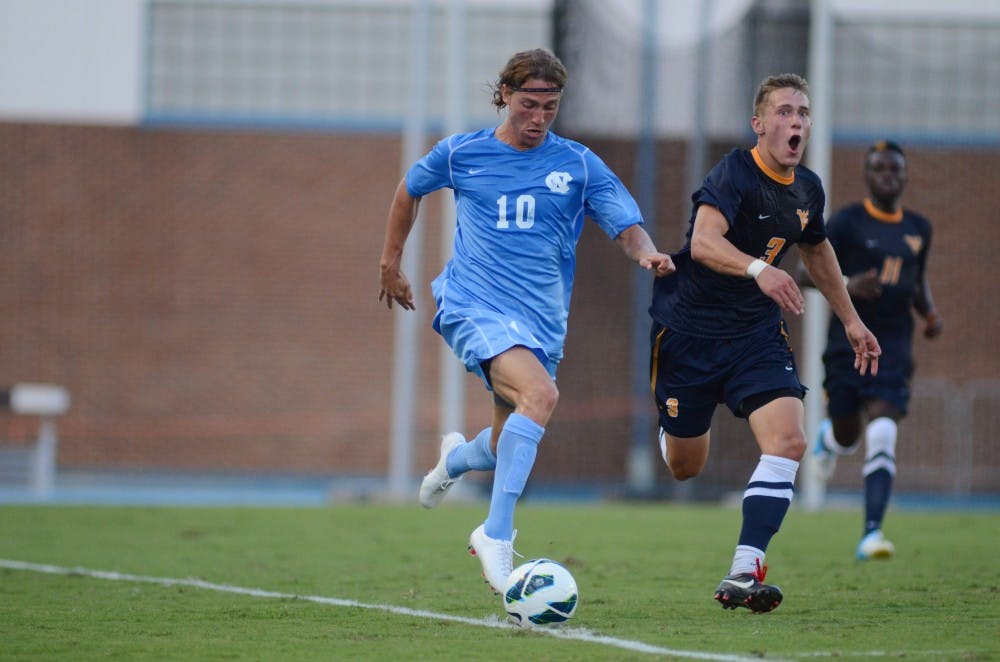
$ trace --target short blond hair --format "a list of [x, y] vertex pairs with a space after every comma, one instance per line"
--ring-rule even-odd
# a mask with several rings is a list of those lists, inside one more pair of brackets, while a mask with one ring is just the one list
[[794, 73], [784, 73], [766, 77], [759, 86], [754, 99], [753, 108], [753, 113], [755, 117], [760, 117], [770, 94], [779, 89], [791, 88], [799, 92], [808, 97], [809, 93], [809, 88], [807, 80], [803, 77]]

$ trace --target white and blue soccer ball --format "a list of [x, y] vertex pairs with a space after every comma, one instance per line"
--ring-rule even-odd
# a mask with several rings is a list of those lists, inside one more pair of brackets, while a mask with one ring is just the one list
[[548, 626], [566, 622], [574, 615], [578, 602], [578, 590], [576, 582], [569, 570], [559, 563], [549, 559], [542, 558], [529, 561], [515, 568], [507, 580], [502, 598], [504, 606], [510, 620], [522, 627]]

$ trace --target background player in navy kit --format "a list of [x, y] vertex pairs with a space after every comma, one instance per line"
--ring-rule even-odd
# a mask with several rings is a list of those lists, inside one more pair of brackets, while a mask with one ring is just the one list
[[779, 588], [765, 583], [764, 556], [790, 505], [798, 464], [806, 448], [802, 398], [806, 390], [800, 383], [781, 312], [802, 314], [805, 300], [792, 277], [776, 267], [792, 245], [797, 244], [809, 272], [843, 324], [854, 354], [854, 368], [862, 373], [878, 371], [879, 345], [850, 303], [832, 247], [825, 237], [823, 221], [825, 194], [817, 175], [800, 165], [811, 127], [807, 82], [796, 74], [767, 77], [756, 92], [751, 125], [758, 139], [753, 150], [735, 149], [714, 166], [693, 198], [693, 209], [687, 245], [675, 256], [676, 275], [655, 280], [652, 306], [651, 383], [659, 412], [661, 452], [674, 477], [683, 480], [699, 474], [708, 458], [711, 419], [716, 406], [724, 401], [736, 416], [747, 418], [762, 454], [744, 492], [742, 526], [730, 570], [713, 595], [724, 607], [766, 612], [776, 608], [783, 598]]
[[551, 133], [567, 77], [563, 64], [549, 51], [538, 49], [515, 54], [501, 71], [494, 92], [494, 105], [508, 114], [499, 127], [446, 137], [413, 166], [398, 186], [390, 209], [382, 257], [379, 299], [413, 309], [414, 301], [409, 281], [399, 268], [403, 248], [422, 196], [446, 186], [454, 190], [458, 216], [453, 257], [431, 285], [438, 309], [432, 324], [470, 371], [478, 375], [493, 394], [493, 423], [468, 442], [457, 432], [443, 436], [439, 463], [424, 477], [419, 501], [427, 508], [437, 505], [456, 479], [469, 470], [496, 470], [487, 520], [470, 534], [469, 550], [479, 558], [486, 581], [500, 593], [512, 569], [514, 508], [533, 466], [536, 450], [558, 398], [554, 372], [562, 356], [575, 268], [575, 250], [587, 215], [636, 262], [659, 277], [673, 271], [671, 256], [658, 252], [643, 227], [638, 204], [604, 162], [584, 146]]
[[[866, 153], [864, 174], [871, 197], [840, 209], [828, 222], [827, 233], [843, 272], [849, 278], [847, 288], [863, 321], [879, 338], [884, 358], [878, 375], [862, 376], [851, 370], [852, 352], [839, 319], [830, 319], [826, 349], [823, 356], [829, 418], [821, 424], [813, 450], [818, 479], [827, 481], [832, 473], [837, 455], [851, 453], [859, 446], [862, 434], [865, 441], [864, 484], [864, 528], [855, 555], [860, 560], [891, 557], [895, 549], [881, 531], [896, 469], [895, 454], [898, 421], [906, 415], [913, 371], [912, 340], [914, 325], [911, 308], [923, 318], [924, 337], [936, 338], [942, 330], [942, 320], [936, 312], [925, 273], [932, 232], [929, 220], [899, 204], [907, 178], [905, 155], [899, 145], [890, 141], [878, 141]], [[801, 285], [813, 285], [807, 273], [802, 270], [798, 274]]]

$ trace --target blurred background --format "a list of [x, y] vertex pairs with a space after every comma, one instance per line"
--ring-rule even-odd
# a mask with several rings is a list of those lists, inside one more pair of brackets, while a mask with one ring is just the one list
[[[541, 45], [557, 52], [571, 75], [555, 132], [589, 145], [634, 192], [661, 249], [681, 248], [691, 192], [714, 162], [733, 147], [754, 144], [749, 125], [753, 92], [765, 75], [793, 70], [811, 78], [815, 125], [808, 163], [825, 178], [829, 213], [866, 195], [862, 174], [865, 150], [874, 139], [893, 138], [907, 150], [910, 182], [902, 202], [935, 222], [928, 274], [946, 332], [934, 342], [915, 337], [917, 371], [910, 415], [900, 426], [898, 496], [939, 503], [996, 504], [1000, 494], [1000, 351], [988, 337], [1000, 330], [995, 294], [1000, 272], [994, 252], [1000, 232], [1000, 5], [989, 0], [902, 0], [890, 5], [852, 0], [89, 0], [0, 0], [0, 388], [0, 499], [15, 500], [166, 498], [168, 493], [204, 503], [219, 488], [321, 503], [338, 498], [415, 498], [417, 482], [437, 460], [439, 434], [457, 428], [471, 436], [488, 423], [491, 403], [477, 380], [464, 374], [431, 328], [430, 282], [448, 258], [451, 192], [429, 196], [407, 253], [418, 299], [416, 312], [389, 311], [377, 302], [378, 264], [390, 196], [406, 167], [445, 134], [499, 124], [488, 87], [512, 52]], [[746, 425], [720, 407], [713, 426], [713, 452], [703, 476], [678, 486], [660, 465], [647, 365], [649, 283], [594, 226], [581, 238], [566, 357], [559, 371], [560, 398], [525, 497], [717, 499], [742, 488], [759, 452]], [[814, 305], [811, 320], [789, 320], [806, 385], [810, 438], [823, 406], [816, 328], [825, 333], [825, 313]], [[19, 402], [17, 386], [51, 384], [68, 398], [68, 408]], [[842, 460], [829, 495], [860, 489], [860, 457]], [[474, 499], [486, 490], [487, 475], [464, 480], [458, 493]]]

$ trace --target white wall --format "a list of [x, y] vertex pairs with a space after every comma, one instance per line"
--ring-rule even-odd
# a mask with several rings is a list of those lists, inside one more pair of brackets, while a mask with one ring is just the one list
[[141, 108], [143, 21], [143, 1], [136, 0], [0, 0], [0, 120], [89, 122], [105, 124], [129, 124], [137, 121]]
[[1000, 17], [1000, 4], [993, 0], [898, 0], [894, 3], [882, 2], [872, 2], [872, 0], [831, 0], [830, 5], [834, 14], [859, 18], [867, 16], [884, 18], [888, 17], [919, 21], [934, 20], [995, 20]]
[[[144, 20], [145, 0], [0, 0], [0, 120], [57, 121], [127, 124], [136, 123], [143, 113], [146, 27]], [[595, 76], [578, 77], [573, 73], [570, 93], [587, 100], [585, 117], [579, 122], [596, 121], [599, 130], [632, 131], [636, 113], [621, 114], [622, 99], [636, 99], [636, 67], [618, 62], [622, 57], [635, 56], [641, 17], [641, 0], [603, 0], [597, 5], [616, 37], [616, 45], [592, 50]], [[658, 13], [662, 51], [668, 55], [669, 70], [664, 72], [671, 84], [661, 87], [661, 132], [685, 134], [692, 123], [690, 104], [676, 102], [691, 96], [695, 59], [692, 37], [697, 34], [697, 3], [686, 0], [661, 0]], [[902, 0], [896, 3], [874, 3], [869, 0], [831, 0], [831, 5], [838, 16], [894, 11], [931, 20], [977, 17], [995, 21], [1000, 13], [999, 0]], [[710, 131], [733, 125], [732, 112], [736, 112], [741, 127], [745, 121], [745, 98], [729, 98], [740, 87], [733, 81], [739, 67], [725, 66], [712, 74], [711, 98], [716, 101], [708, 119]], [[721, 32], [740, 19], [752, 0], [713, 0], [709, 32]], [[551, 0], [467, 0], [470, 6], [506, 4], [551, 8]], [[715, 52], [715, 60], [729, 63], [740, 57], [742, 44], [727, 44], [734, 52]], [[314, 0], [320, 4], [339, 5], [371, 2], [375, 0]], [[379, 0], [380, 4], [409, 6], [414, 0]], [[614, 81], [622, 91], [618, 96], [607, 93], [607, 81]], [[600, 120], [602, 105], [609, 105], [607, 115], [615, 121]], [[433, 0], [439, 8], [451, 0]], [[569, 112], [563, 122], [575, 123]], [[277, 4], [291, 0], [267, 0]]]

